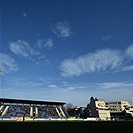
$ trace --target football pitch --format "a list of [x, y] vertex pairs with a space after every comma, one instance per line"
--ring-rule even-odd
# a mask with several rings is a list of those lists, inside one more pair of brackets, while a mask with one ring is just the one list
[[73, 120], [71, 121], [23, 121], [0, 121], [0, 128], [2, 132], [15, 132], [19, 133], [19, 131], [28, 132], [38, 132], [42, 131], [45, 132], [57, 132], [62, 133], [67, 132], [67, 133], [72, 131], [80, 133], [81, 132], [83, 133], [85, 131], [89, 132], [90, 131], [94, 131], [98, 130], [99, 131], [108, 130], [108, 131], [112, 130], [116, 130], [120, 129], [120, 131], [123, 130], [128, 129], [128, 130], [132, 127], [133, 123], [133, 121], [77, 121]]

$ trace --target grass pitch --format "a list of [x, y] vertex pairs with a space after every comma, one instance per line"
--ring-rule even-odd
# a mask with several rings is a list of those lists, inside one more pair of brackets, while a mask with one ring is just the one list
[[103, 130], [111, 131], [109, 130], [115, 131], [116, 129], [116, 131], [120, 130], [121, 131], [127, 129], [125, 130], [130, 130], [130, 127], [132, 130], [133, 121], [82, 121], [70, 120], [68, 121], [25, 121], [27, 122], [19, 121], [0, 121], [0, 128], [2, 132], [7, 132], [7, 133], [11, 132], [15, 133], [16, 132], [18, 133], [23, 131], [24, 132], [44, 132], [60, 132], [58, 133], [73, 132], [71, 131], [81, 133], [88, 131], [86, 132], [95, 131], [105, 131]]

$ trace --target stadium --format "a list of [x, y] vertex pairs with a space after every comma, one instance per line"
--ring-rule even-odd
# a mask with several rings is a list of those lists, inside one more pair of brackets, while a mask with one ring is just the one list
[[67, 103], [65, 102], [45, 101], [29, 100], [18, 99], [14, 99], [0, 98], [0, 120], [17, 121], [35, 121], [54, 120], [73, 120], [88, 121], [92, 120], [96, 121], [101, 120], [105, 121], [116, 120], [133, 120], [133, 107], [126, 101], [120, 101], [106, 102], [102, 99], [95, 98], [91, 97], [90, 99], [90, 103], [86, 106], [88, 107], [75, 107], [66, 109], [66, 107], [64, 105]]
[[37, 120], [43, 120], [64, 119], [69, 118], [69, 117], [68, 113], [64, 110], [63, 105], [66, 103], [62, 102], [57, 102], [41, 101], [27, 100], [13, 99], [1, 98], [0, 101], [0, 106], [1, 116], [0, 114], [1, 120], [16, 120], [20, 121]]
[[[94, 126], [98, 128], [99, 126], [99, 128], [104, 125], [105, 128], [109, 128], [108, 126], [109, 122], [110, 124], [114, 124], [113, 128], [117, 128], [119, 125], [116, 124], [124, 124], [125, 120], [129, 122], [132, 122], [133, 118], [133, 112], [132, 107], [128, 108], [126, 112], [125, 109], [121, 112], [112, 113], [108, 110], [107, 105], [111, 106], [113, 102], [109, 103], [105, 103], [104, 100], [99, 99], [91, 97], [90, 100], [90, 104], [89, 102], [88, 107], [93, 107], [93, 109], [89, 108], [92, 115], [88, 114], [88, 116], [81, 114], [87, 109], [85, 108], [74, 108], [68, 111], [64, 106], [67, 103], [63, 102], [47, 101], [28, 100], [18, 99], [14, 99], [0, 98], [0, 128], [4, 130], [5, 131], [14, 129], [23, 130], [25, 131], [25, 129], [35, 131], [42, 130], [55, 131], [55, 130], [60, 131], [64, 130], [67, 131], [76, 130], [74, 131], [79, 132], [85, 130], [93, 130]], [[128, 104], [128, 102], [123, 102], [122, 100], [122, 102], [118, 104], [118, 102], [114, 104], [117, 104], [123, 108], [123, 106], [127, 108]], [[112, 118], [124, 118], [121, 120], [119, 119], [119, 123], [114, 122], [114, 120], [110, 120], [111, 116], [116, 116]], [[78, 111], [78, 115], [77, 117], [77, 113]], [[96, 107], [93, 106], [96, 105]]]

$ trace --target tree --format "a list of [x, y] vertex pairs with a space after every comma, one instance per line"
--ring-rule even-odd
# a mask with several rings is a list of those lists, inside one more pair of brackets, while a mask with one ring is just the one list
[[70, 103], [66, 103], [64, 106], [64, 107], [66, 110], [74, 108], [74, 107], [75, 106]]

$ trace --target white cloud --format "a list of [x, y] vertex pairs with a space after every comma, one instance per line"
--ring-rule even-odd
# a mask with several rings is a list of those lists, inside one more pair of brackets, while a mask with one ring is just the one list
[[110, 35], [105, 35], [107, 36], [103, 36], [102, 39], [103, 41], [107, 41], [111, 39], [113, 37]]
[[17, 64], [14, 59], [10, 56], [6, 54], [2, 53], [0, 53], [0, 67], [2, 68], [2, 72], [1, 73], [3, 74], [18, 70], [18, 68]]
[[43, 47], [44, 43], [45, 42], [41, 39], [37, 39], [37, 47], [41, 49]]
[[[16, 55], [22, 57], [24, 57], [30, 61], [36, 64], [36, 65], [49, 64], [50, 62], [49, 60], [45, 58], [45, 56], [35, 49], [31, 47], [29, 43], [23, 40], [18, 40], [15, 42], [10, 42], [9, 45], [9, 49]], [[51, 45], [49, 41], [47, 44], [47, 47], [51, 47], [52, 43]]]
[[76, 89], [75, 87], [71, 86], [70, 86], [65, 89], [72, 91]]
[[3, 84], [1, 92], [1, 96], [4, 97], [27, 99], [54, 101], [64, 101], [70, 103], [71, 103], [75, 106], [86, 106], [90, 101], [91, 96], [106, 100], [107, 101], [126, 100], [132, 103], [132, 91], [133, 83], [131, 82], [113, 82], [93, 83], [88, 83], [81, 85], [83, 84], [78, 83], [74, 84], [70, 84], [65, 82], [59, 82], [62, 83], [57, 85], [54, 80], [50, 78], [44, 78], [39, 80], [33, 79], [35, 80], [32, 80], [27, 77], [5, 77], [7, 78], [3, 78]]
[[117, 69], [113, 72], [117, 72], [128, 71], [133, 71], [133, 66], [128, 66], [126, 67], [122, 67], [119, 69]]
[[47, 58], [45, 61], [45, 64], [50, 64], [51, 63]]
[[87, 73], [98, 71], [105, 71], [107, 68], [112, 69], [120, 66], [122, 62], [122, 58], [123, 58], [120, 52], [118, 51], [106, 49], [102, 50], [100, 50], [93, 53], [91, 53], [81, 56], [77, 57], [74, 61], [74, 59], [68, 59], [64, 60], [61, 64], [61, 68], [60, 66], [62, 73], [60, 73], [64, 76], [78, 76], [82, 74]]
[[[126, 51], [125, 50], [123, 55], [123, 51], [111, 49], [106, 49], [98, 50], [93, 53], [89, 53], [85, 55], [82, 55], [76, 58], [77, 59], [71, 59], [73, 58], [63, 60], [59, 68], [60, 68], [61, 72], [61, 75], [67, 77], [76, 76], [80, 76], [82, 74], [87, 73], [98, 72], [108, 70], [115, 70], [119, 68], [119, 69], [123, 67], [126, 63], [124, 62], [127, 62], [127, 58], [130, 59], [132, 58], [132, 53], [131, 55], [132, 50], [130, 49], [133, 47], [129, 46], [129, 47]], [[125, 67], [125, 70], [127, 70], [131, 69], [127, 67], [127, 69]]]
[[[55, 84], [49, 84], [47, 88], [45, 82], [29, 81], [28, 79], [22, 78], [18, 78], [14, 77], [16, 78], [4, 79], [6, 80], [5, 83], [9, 86], [4, 88], [4, 85], [3, 87], [2, 92], [2, 96], [5, 97], [18, 98], [18, 96], [22, 99], [31, 99], [54, 101], [64, 101], [70, 103], [71, 103], [75, 106], [86, 106], [90, 101], [91, 96], [103, 99], [106, 101], [110, 101], [125, 100], [129, 101], [131, 104], [132, 98], [132, 83], [124, 82], [112, 82], [88, 84], [84, 86], [80, 86], [80, 84], [77, 85], [80, 89], [75, 89], [77, 87], [74, 85], [69, 85], [65, 87], [65, 86], [58, 85], [58, 86]], [[31, 87], [26, 87], [26, 91], [25, 89], [25, 85]], [[86, 88], [85, 89], [81, 89], [82, 88]], [[93, 86], [93, 90], [92, 88]]]
[[127, 58], [131, 58], [132, 56], [133, 55], [129, 52], [133, 52], [130, 50], [132, 48], [130, 47], [128, 48], [131, 48], [127, 50], [123, 54], [123, 51], [111, 49], [106, 49], [98, 50], [92, 53], [89, 53], [85, 55], [82, 55], [76, 58], [77, 59], [71, 59], [73, 58], [63, 60], [59, 68], [60, 68], [61, 72], [61, 75], [67, 77], [76, 76], [80, 76], [81, 74], [88, 73], [104, 71], [109, 70], [115, 70], [119, 68], [123, 67], [123, 66]]
[[100, 86], [99, 87], [99, 88], [104, 89], [109, 89], [122, 88], [128, 88], [133, 86], [133, 84], [128, 82], [106, 82], [104, 83], [97, 83], [96, 85]]
[[36, 55], [40, 54], [40, 53], [31, 47], [30, 47], [29, 43], [23, 40], [18, 40], [15, 42], [11, 42], [9, 43], [9, 47], [12, 52], [18, 56], [27, 57], [34, 55]]
[[133, 59], [133, 45], [132, 44], [126, 49], [125, 53], [125, 57], [129, 58], [130, 59], [128, 60]]
[[25, 17], [27, 17], [27, 13], [26, 12], [22, 12], [22, 16]]
[[51, 48], [53, 45], [53, 40], [51, 38], [47, 40], [45, 45], [44, 46], [44, 47]]
[[39, 49], [44, 48], [49, 48], [53, 47], [53, 41], [50, 37], [49, 39], [39, 39], [37, 40], [37, 44], [38, 48], [41, 48]]
[[53, 31], [57, 36], [59, 38], [66, 38], [71, 36], [72, 35], [71, 28], [68, 23], [64, 22], [59, 22], [59, 24], [58, 22], [56, 26], [53, 30]]
[[42, 54], [41, 57], [40, 55], [38, 59], [40, 60], [45, 58], [44, 54], [43, 56]]
[[57, 85], [52, 84], [47, 86], [50, 88], [57, 88]]

